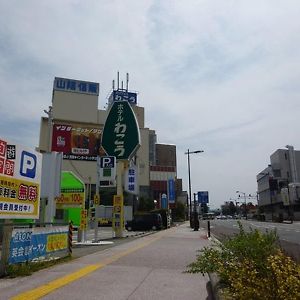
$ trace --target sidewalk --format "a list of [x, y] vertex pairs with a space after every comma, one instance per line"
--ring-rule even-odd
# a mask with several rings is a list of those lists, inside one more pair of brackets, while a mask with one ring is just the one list
[[194, 261], [198, 250], [210, 244], [205, 231], [201, 229], [196, 232], [189, 228], [188, 223], [139, 238], [86, 256], [81, 257], [70, 262], [39, 271], [28, 277], [11, 279], [0, 279], [0, 298], [5, 300], [17, 295], [14, 299], [73, 299], [121, 299], [135, 300], [142, 299], [172, 299], [207, 300], [212, 298], [209, 286], [209, 278], [200, 274], [190, 274], [184, 273], [188, 264]]

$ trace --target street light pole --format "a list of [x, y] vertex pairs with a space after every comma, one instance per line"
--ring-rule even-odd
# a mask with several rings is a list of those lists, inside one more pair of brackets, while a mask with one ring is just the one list
[[53, 107], [51, 106], [49, 106], [49, 110], [44, 110], [44, 114], [45, 112], [48, 116], [48, 125], [47, 142], [47, 152], [50, 153], [51, 153], [52, 149], [52, 134], [53, 116]]
[[190, 225], [191, 229], [193, 227], [192, 224], [192, 218], [191, 209], [192, 205], [191, 198], [191, 186], [190, 169], [190, 152], [188, 148], [187, 154], [186, 152], [188, 159], [188, 173], [189, 189], [189, 215]]
[[192, 219], [195, 220], [192, 217], [192, 200], [191, 183], [190, 166], [190, 154], [200, 153], [204, 152], [203, 150], [191, 151], [189, 149], [184, 153], [187, 155], [188, 163], [188, 172], [189, 190], [189, 212], [190, 226], [191, 228], [195, 227], [193, 225]]
[[245, 217], [247, 221], [247, 206], [246, 197], [246, 193], [240, 191], [236, 191], [236, 193], [239, 193], [244, 195], [244, 199], [245, 211]]
[[193, 212], [194, 231], [198, 231], [199, 229], [199, 222], [197, 209], [196, 202], [196, 193], [194, 193], [194, 207]]

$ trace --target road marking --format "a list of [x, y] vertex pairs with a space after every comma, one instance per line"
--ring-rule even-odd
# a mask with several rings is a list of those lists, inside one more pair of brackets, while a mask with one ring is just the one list
[[22, 293], [10, 298], [12, 300], [36, 300], [56, 290], [93, 272], [104, 267], [105, 266], [117, 260], [138, 250], [148, 245], [164, 236], [167, 232], [168, 231], [161, 232], [157, 234], [157, 236], [132, 248], [114, 255], [108, 258], [104, 259], [101, 263], [89, 265], [77, 271], [54, 280], [50, 282], [40, 286], [36, 288]]
[[37, 288], [23, 293], [13, 297], [11, 300], [25, 300], [30, 299], [34, 300], [46, 295], [50, 293], [55, 290], [83, 277], [88, 274], [104, 266], [103, 264], [97, 264], [93, 265], [90, 265], [77, 271], [50, 282]]

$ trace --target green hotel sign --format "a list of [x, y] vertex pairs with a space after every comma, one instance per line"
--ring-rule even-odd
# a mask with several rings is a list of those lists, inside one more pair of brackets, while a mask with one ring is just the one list
[[110, 156], [115, 156], [117, 160], [127, 160], [131, 158], [136, 152], [140, 145], [140, 134], [138, 124], [134, 113], [130, 105], [127, 101], [115, 101], [110, 109], [106, 122], [105, 121], [102, 137], [102, 146], [106, 152]]

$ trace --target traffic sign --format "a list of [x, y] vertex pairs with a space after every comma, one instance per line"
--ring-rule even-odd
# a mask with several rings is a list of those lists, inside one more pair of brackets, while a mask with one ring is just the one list
[[127, 160], [131, 158], [136, 152], [140, 145], [140, 136], [139, 127], [134, 113], [132, 109], [130, 104], [126, 101], [115, 101], [111, 107], [107, 118], [104, 126], [102, 138], [102, 146], [106, 152], [110, 156], [115, 156], [117, 160]]
[[209, 196], [208, 191], [202, 191], [198, 192], [198, 203], [201, 204], [208, 204], [209, 202]]

